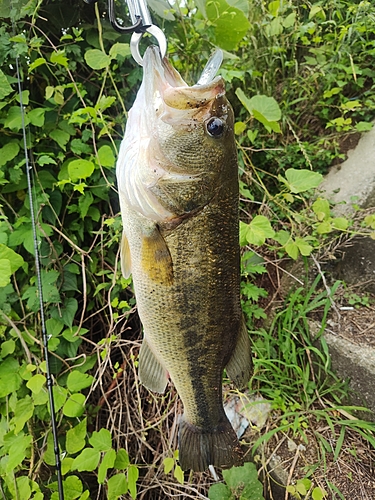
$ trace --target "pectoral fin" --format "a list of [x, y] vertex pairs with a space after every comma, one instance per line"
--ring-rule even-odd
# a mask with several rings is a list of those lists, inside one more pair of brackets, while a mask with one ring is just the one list
[[128, 240], [125, 234], [125, 232], [124, 231], [122, 235], [121, 248], [121, 267], [122, 273], [125, 278], [129, 278], [130, 274], [131, 274], [131, 258], [129, 245]]
[[148, 343], [146, 339], [144, 339], [140, 349], [138, 373], [141, 383], [150, 390], [159, 393], [164, 393], [168, 380], [168, 376], [167, 372], [155, 355]]
[[160, 283], [170, 285], [173, 281], [173, 267], [171, 255], [167, 245], [156, 224], [151, 231], [142, 236], [142, 254], [141, 259], [142, 269], [151, 280]]
[[251, 345], [244, 317], [242, 319], [240, 326], [240, 330], [236, 346], [226, 367], [226, 371], [230, 379], [235, 383], [238, 388], [243, 388], [249, 380], [252, 374], [252, 364]]

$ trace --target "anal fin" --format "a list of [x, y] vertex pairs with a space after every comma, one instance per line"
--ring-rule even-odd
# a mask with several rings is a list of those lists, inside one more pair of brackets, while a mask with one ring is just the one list
[[248, 382], [252, 374], [252, 359], [250, 339], [244, 317], [242, 317], [239, 334], [235, 348], [229, 361], [226, 366], [226, 371], [230, 379], [235, 383], [238, 388], [243, 388]]
[[173, 282], [173, 269], [172, 258], [168, 247], [163, 237], [160, 232], [159, 228], [155, 225], [152, 230], [142, 235], [142, 252], [141, 259], [142, 269], [151, 280], [162, 284], [171, 285]]
[[168, 382], [168, 375], [166, 370], [159, 361], [145, 338], [144, 339], [140, 348], [139, 358], [138, 375], [141, 382], [145, 387], [154, 392], [160, 393], [164, 393]]

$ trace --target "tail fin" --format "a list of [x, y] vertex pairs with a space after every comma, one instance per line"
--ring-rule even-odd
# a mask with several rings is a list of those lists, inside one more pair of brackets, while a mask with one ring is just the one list
[[183, 470], [192, 470], [198, 472], [206, 470], [210, 465], [227, 468], [233, 466], [237, 466], [243, 464], [243, 456], [241, 448], [235, 432], [226, 416], [224, 414], [221, 422], [215, 429], [206, 430], [189, 423], [183, 417], [180, 423], [179, 430], [179, 459], [180, 465]]

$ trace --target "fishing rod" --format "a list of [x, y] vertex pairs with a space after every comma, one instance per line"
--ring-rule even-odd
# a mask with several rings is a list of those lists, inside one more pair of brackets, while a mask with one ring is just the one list
[[[27, 136], [25, 116], [25, 110], [23, 102], [21, 74], [19, 60], [19, 56], [16, 51], [15, 64], [21, 116], [21, 122], [23, 142], [23, 146], [25, 158], [25, 165], [30, 212], [33, 240], [38, 297], [39, 297], [39, 310], [44, 356], [46, 367], [46, 380], [51, 418], [51, 422], [57, 479], [59, 500], [64, 500], [64, 495], [59, 446], [55, 407], [53, 391], [53, 380], [51, 374], [48, 345], [49, 337], [47, 334], [43, 297], [43, 292], [39, 246], [36, 223], [33, 193], [32, 167], [29, 160], [29, 152], [27, 144]], [[15, 22], [12, 18], [12, 28], [15, 35]]]
[[[167, 41], [164, 32], [157, 26], [153, 24], [146, 0], [126, 0], [130, 17], [133, 24], [130, 26], [124, 26], [119, 24], [115, 15], [114, 0], [108, 0], [108, 11], [109, 19], [113, 28], [118, 32], [122, 34], [127, 34], [132, 33], [130, 44], [131, 53], [135, 61], [141, 66], [143, 65], [143, 59], [140, 53], [139, 45], [143, 36], [146, 32], [153, 36], [158, 43], [162, 58], [166, 55], [167, 49]], [[84, 0], [86, 3], [91, 4], [97, 3], [98, 0]]]

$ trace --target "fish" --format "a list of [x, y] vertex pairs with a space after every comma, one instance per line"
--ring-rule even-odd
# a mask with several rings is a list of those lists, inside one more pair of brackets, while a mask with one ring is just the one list
[[170, 379], [183, 402], [184, 414], [180, 418], [178, 436], [179, 462], [182, 470], [205, 471], [210, 465], [225, 468], [243, 463], [241, 446], [223, 408], [222, 378], [224, 369], [231, 380], [239, 387], [245, 386], [251, 377], [251, 345], [240, 302], [239, 193], [237, 153], [234, 136], [234, 118], [232, 108], [226, 97], [224, 79], [220, 76], [204, 77], [204, 83], [189, 86], [166, 58], [161, 57], [158, 47], [149, 45], [143, 59], [143, 79], [134, 103], [128, 114], [125, 133], [120, 147], [116, 170], [123, 229], [121, 245], [121, 269], [125, 277], [132, 276], [138, 311], [143, 327], [143, 339], [139, 353], [138, 376], [142, 384], [151, 391], [163, 394]]

